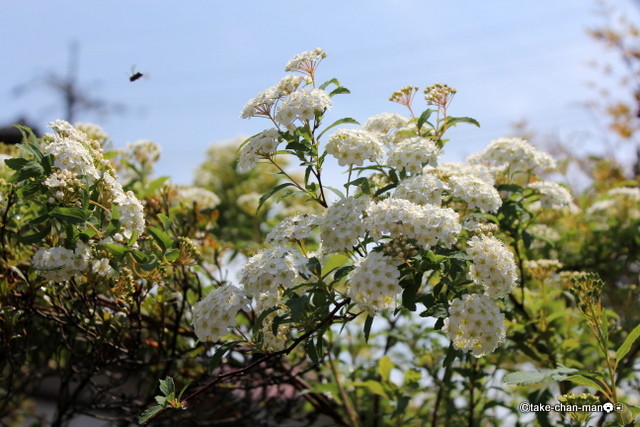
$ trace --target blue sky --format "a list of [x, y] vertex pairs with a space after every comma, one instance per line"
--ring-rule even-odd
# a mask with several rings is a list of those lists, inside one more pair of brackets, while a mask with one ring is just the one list
[[[403, 112], [401, 107], [386, 100], [391, 92], [408, 84], [424, 86], [440, 81], [458, 89], [450, 114], [475, 117], [483, 126], [454, 129], [445, 159], [458, 160], [483, 148], [492, 139], [510, 134], [510, 124], [526, 117], [534, 130], [568, 136], [593, 129], [593, 116], [578, 104], [594, 96], [585, 83], [600, 76], [586, 64], [604, 55], [602, 48], [588, 37], [585, 28], [602, 23], [593, 0], [498, 1], [370, 0], [308, 2], [284, 0], [258, 1], [86, 1], [6, 0], [0, 3], [3, 20], [0, 32], [4, 54], [0, 93], [0, 124], [24, 114], [43, 129], [48, 121], [62, 117], [63, 111], [55, 93], [38, 82], [50, 73], [65, 74], [72, 40], [79, 41], [79, 85], [93, 96], [128, 108], [125, 113], [107, 116], [81, 115], [78, 120], [100, 123], [118, 146], [140, 139], [152, 139], [163, 148], [158, 171], [180, 183], [189, 183], [209, 144], [259, 132], [269, 124], [261, 119], [240, 120], [239, 115], [245, 102], [280, 79], [290, 56], [320, 46], [330, 54], [319, 70], [320, 79], [336, 77], [353, 93], [336, 97], [332, 118], [351, 116], [362, 122], [371, 115], [387, 111]], [[14, 87], [30, 82], [37, 83], [19, 97], [14, 95]], [[147, 77], [132, 83], [127, 77], [133, 66]], [[627, 0], [619, 5], [632, 8]]]

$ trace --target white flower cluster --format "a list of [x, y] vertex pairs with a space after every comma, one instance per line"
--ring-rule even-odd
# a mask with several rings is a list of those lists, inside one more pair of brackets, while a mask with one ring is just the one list
[[369, 117], [363, 126], [363, 129], [367, 131], [379, 133], [384, 143], [388, 143], [391, 142], [390, 134], [392, 134], [394, 130], [400, 129], [407, 125], [408, 119], [396, 113], [383, 113]]
[[290, 60], [288, 62], [285, 68], [285, 71], [290, 72], [300, 71], [305, 73], [309, 73], [317, 67], [317, 65], [322, 59], [327, 57], [326, 52], [320, 48], [315, 48], [317, 49], [307, 51], [297, 54]]
[[486, 295], [495, 299], [507, 296], [518, 279], [514, 256], [500, 240], [492, 236], [481, 235], [483, 236], [474, 236], [469, 240], [466, 252], [473, 263], [470, 270], [470, 278], [475, 282], [484, 286]]
[[327, 210], [321, 230], [321, 239], [324, 252], [337, 252], [345, 250], [350, 250], [353, 246], [358, 244], [360, 237], [364, 236], [366, 230], [363, 218], [363, 213], [370, 201], [368, 198], [361, 197], [361, 198], [348, 197], [341, 200], [330, 206]]
[[528, 187], [537, 191], [540, 193], [539, 201], [542, 208], [553, 209], [558, 209], [571, 206], [574, 203], [571, 195], [567, 189], [556, 183], [549, 181], [538, 181], [528, 185]]
[[378, 137], [373, 133], [365, 130], [349, 129], [341, 129], [331, 135], [326, 146], [326, 151], [337, 159], [340, 166], [349, 165], [353, 165], [362, 166], [365, 159], [373, 162], [377, 162], [381, 161], [384, 154], [382, 144]]
[[236, 313], [247, 304], [246, 297], [241, 289], [235, 287], [230, 285], [224, 285], [212, 290], [207, 296], [196, 304], [193, 309], [193, 322], [195, 333], [201, 341], [216, 341], [221, 337], [227, 334], [228, 327], [234, 325]]
[[261, 251], [249, 258], [241, 272], [239, 278], [247, 295], [256, 299], [278, 295], [281, 288], [289, 288], [301, 279], [300, 272], [304, 273], [308, 272], [306, 265], [307, 261], [305, 257], [293, 248], [277, 245]]
[[78, 179], [75, 173], [67, 169], [55, 171], [43, 181], [44, 185], [52, 191], [55, 199], [61, 200], [70, 193], [75, 193], [80, 188], [84, 187], [85, 183]]
[[145, 225], [144, 208], [142, 204], [132, 191], [128, 191], [125, 193], [121, 185], [110, 174], [106, 173], [103, 176], [103, 182], [107, 190], [111, 196], [111, 202], [117, 206], [120, 213], [119, 221], [122, 227], [122, 235], [128, 240], [134, 233], [143, 234]]
[[422, 172], [424, 166], [428, 164], [435, 166], [440, 155], [441, 151], [431, 140], [417, 136], [409, 138], [400, 141], [392, 147], [387, 160], [387, 165], [396, 168], [400, 171], [404, 169], [408, 172], [414, 174], [418, 174]]
[[447, 332], [455, 348], [464, 351], [471, 351], [476, 359], [492, 352], [505, 340], [506, 332], [504, 317], [499, 308], [492, 299], [484, 295], [469, 294], [460, 299], [454, 299], [449, 308], [449, 318], [445, 319], [443, 330]]
[[450, 177], [448, 182], [451, 196], [457, 198], [461, 199], [466, 203], [469, 208], [478, 208], [485, 212], [496, 212], [502, 204], [502, 200], [497, 190], [490, 184], [476, 177], [469, 175], [455, 175]]
[[386, 256], [380, 252], [371, 252], [364, 258], [359, 260], [356, 265], [354, 270], [349, 274], [350, 283], [347, 293], [358, 306], [372, 315], [376, 312], [393, 306], [396, 296], [402, 289], [399, 285], [400, 272], [394, 264], [394, 260]]
[[550, 155], [537, 149], [526, 141], [520, 138], [505, 138], [494, 139], [484, 151], [467, 157], [468, 162], [474, 164], [478, 163], [487, 165], [494, 168], [497, 171], [508, 171], [511, 176], [521, 173], [531, 173], [537, 169], [548, 171], [556, 168], [556, 162]]
[[491, 169], [485, 165], [479, 164], [471, 164], [459, 162], [443, 162], [438, 164], [437, 169], [430, 168], [426, 168], [424, 172], [434, 173], [438, 176], [444, 179], [453, 176], [472, 176], [481, 180], [490, 185], [495, 184], [495, 178]]
[[322, 224], [322, 218], [313, 214], [298, 214], [284, 219], [272, 229], [266, 237], [266, 243], [271, 244], [282, 245], [291, 242], [301, 241], [309, 237], [314, 228]]
[[316, 114], [322, 114], [326, 110], [331, 107], [332, 103], [331, 99], [327, 93], [323, 90], [315, 88], [303, 88], [281, 99], [276, 112], [275, 118], [277, 122], [289, 129], [295, 128], [294, 122], [297, 120], [303, 122], [315, 119]]
[[241, 173], [245, 173], [255, 166], [256, 163], [262, 158], [267, 158], [275, 152], [280, 141], [280, 134], [278, 130], [274, 128], [271, 128], [263, 131], [251, 137], [247, 143], [243, 145], [240, 151], [238, 165], [238, 171]]
[[446, 184], [432, 174], [423, 174], [410, 177], [400, 182], [393, 195], [393, 198], [404, 199], [420, 205], [428, 204], [437, 205], [441, 205], [444, 192], [447, 188]]
[[458, 214], [451, 209], [432, 205], [419, 205], [407, 200], [391, 198], [370, 205], [367, 209], [367, 224], [374, 237], [379, 238], [384, 234], [389, 234], [391, 238], [395, 238], [404, 236], [410, 239], [414, 239], [418, 245], [428, 249], [440, 243], [445, 247], [449, 247], [455, 243], [461, 230]]
[[640, 217], [640, 187], [620, 187], [609, 190], [605, 195], [606, 199], [598, 201], [592, 204], [585, 212], [589, 217], [601, 217], [603, 220], [602, 224], [604, 228], [608, 228], [607, 218], [615, 218], [622, 223], [627, 224], [631, 221], [637, 221]]
[[63, 247], [41, 248], [33, 255], [32, 262], [34, 267], [45, 279], [58, 282], [70, 280], [74, 275], [84, 272], [88, 267], [91, 256], [91, 251], [88, 246], [80, 242], [77, 245], [75, 250], [71, 250]]
[[297, 90], [306, 79], [302, 76], [292, 75], [287, 75], [280, 80], [277, 84], [260, 93], [255, 97], [248, 101], [241, 113], [241, 118], [260, 117], [270, 117], [272, 108], [279, 99]]
[[627, 199], [632, 202], [640, 203], [640, 187], [618, 187], [607, 191], [606, 195], [610, 197], [619, 197], [625, 199]]
[[63, 137], [56, 133], [53, 135], [52, 140], [42, 147], [43, 154], [54, 156], [54, 166], [60, 170], [67, 170], [76, 175], [83, 176], [87, 179], [90, 184], [93, 184], [101, 175], [94, 165], [94, 161], [91, 150], [85, 142], [86, 138], [78, 139]]
[[204, 188], [191, 186], [182, 188], [179, 191], [179, 197], [183, 203], [193, 206], [195, 205], [198, 209], [212, 209], [219, 205], [221, 201], [219, 197], [213, 192]]

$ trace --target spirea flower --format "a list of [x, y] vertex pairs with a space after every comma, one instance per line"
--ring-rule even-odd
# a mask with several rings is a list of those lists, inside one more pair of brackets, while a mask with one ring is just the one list
[[257, 162], [262, 158], [267, 158], [275, 152], [280, 141], [280, 134], [278, 130], [274, 128], [271, 128], [263, 131], [251, 137], [247, 143], [243, 145], [240, 151], [238, 165], [238, 171], [242, 173], [247, 172], [254, 167]]
[[364, 258], [359, 260], [354, 269], [349, 275], [350, 284], [347, 293], [360, 308], [373, 315], [376, 312], [393, 306], [396, 296], [402, 289], [399, 285], [400, 272], [394, 264], [394, 260], [386, 256], [380, 252], [371, 252]]
[[425, 172], [432, 173], [441, 178], [444, 179], [454, 176], [474, 176], [492, 186], [495, 182], [495, 178], [491, 169], [485, 165], [479, 164], [471, 164], [459, 162], [440, 162], [436, 168], [425, 168]]
[[324, 252], [338, 252], [350, 249], [359, 243], [359, 238], [363, 237], [365, 233], [365, 224], [363, 218], [363, 213], [370, 201], [368, 198], [363, 197], [359, 198], [349, 197], [341, 200], [330, 206], [326, 212], [321, 229], [321, 238]]
[[324, 90], [313, 88], [303, 88], [281, 99], [277, 109], [275, 118], [278, 123], [290, 129], [295, 127], [293, 122], [297, 120], [302, 122], [313, 120], [317, 114], [321, 114], [326, 110], [331, 107], [332, 103], [331, 99], [328, 94]]
[[449, 318], [445, 319], [443, 330], [447, 332], [453, 344], [454, 348], [465, 351], [471, 351], [476, 358], [481, 357], [494, 351], [504, 341], [506, 334], [506, 329], [503, 315], [493, 300], [485, 295], [469, 294], [460, 299], [454, 299], [449, 308]]
[[136, 232], [140, 235], [144, 232], [145, 224], [144, 209], [142, 204], [132, 191], [125, 192], [122, 198], [120, 198], [115, 202], [120, 211], [120, 217], [119, 219], [123, 228], [122, 233], [125, 238], [128, 239]]
[[270, 231], [265, 240], [267, 244], [277, 244], [281, 245], [289, 242], [302, 241], [310, 236], [313, 229], [321, 224], [323, 220], [322, 218], [312, 214], [298, 214], [284, 219]]
[[292, 75], [287, 75], [281, 79], [278, 83], [262, 92], [247, 102], [241, 113], [241, 118], [260, 117], [269, 117], [272, 113], [272, 108], [279, 99], [297, 90], [306, 79], [302, 76]]
[[485, 212], [496, 212], [502, 204], [502, 200], [497, 190], [491, 185], [476, 177], [472, 176], [455, 175], [450, 177], [448, 182], [451, 196], [463, 200], [469, 208], [478, 208]]
[[193, 320], [194, 330], [196, 334], [201, 341], [216, 341], [221, 337], [228, 333], [228, 327], [235, 325], [235, 317], [237, 313], [247, 302], [244, 292], [240, 289], [230, 285], [224, 285], [212, 290], [207, 296], [196, 304], [193, 309]]
[[388, 143], [392, 140], [390, 136], [394, 131], [400, 129], [408, 123], [408, 119], [396, 113], [383, 113], [369, 117], [363, 126], [364, 130], [381, 134], [382, 142], [384, 143]]
[[534, 189], [540, 193], [539, 201], [542, 208], [553, 209], [557, 209], [571, 206], [573, 203], [572, 197], [567, 189], [556, 183], [549, 181], [540, 181], [529, 184], [528, 187]]
[[297, 54], [286, 64], [285, 71], [290, 72], [298, 71], [307, 74], [312, 75], [320, 61], [328, 56], [324, 50], [320, 48], [317, 48]]
[[74, 251], [63, 247], [41, 248], [33, 255], [32, 262], [34, 267], [45, 279], [57, 282], [70, 280], [76, 274], [82, 272], [87, 269], [91, 254], [90, 248], [86, 245], [79, 242]]
[[413, 174], [417, 174], [421, 173], [425, 165], [430, 164], [435, 166], [439, 155], [441, 154], [441, 150], [436, 146], [434, 142], [428, 139], [417, 136], [400, 141], [392, 147], [387, 160], [387, 165], [401, 170], [405, 170]]
[[511, 175], [522, 173], [532, 173], [537, 169], [547, 171], [552, 170], [556, 168], [556, 162], [550, 155], [539, 150], [526, 141], [520, 138], [500, 138], [491, 142], [487, 148], [481, 152], [468, 157], [467, 161], [473, 164], [484, 164], [495, 168], [499, 170], [508, 170]]
[[492, 236], [482, 235], [472, 237], [468, 243], [467, 254], [473, 263], [470, 270], [470, 278], [475, 282], [484, 286], [486, 295], [493, 299], [506, 297], [518, 280], [514, 256], [500, 240]]
[[423, 175], [417, 175], [406, 179], [400, 182], [393, 195], [394, 198], [404, 199], [420, 205], [428, 204], [437, 205], [441, 204], [444, 192], [447, 188], [446, 184], [432, 174], [425, 174]]
[[382, 158], [384, 154], [381, 141], [375, 134], [365, 130], [349, 129], [340, 129], [331, 135], [328, 140], [326, 151], [337, 159], [340, 166], [351, 165], [362, 166], [364, 161], [379, 162]]
[[54, 156], [54, 166], [61, 170], [68, 170], [76, 175], [85, 176], [90, 184], [91, 184], [101, 176], [94, 164], [94, 160], [92, 154], [85, 141], [81, 140], [61, 137], [57, 134], [53, 136], [53, 140], [43, 146], [42, 149], [43, 154]]
[[404, 236], [410, 239], [415, 239], [416, 243], [428, 249], [440, 243], [445, 247], [449, 247], [454, 244], [461, 229], [458, 214], [450, 208], [444, 208], [432, 205], [419, 205], [404, 199], [389, 198], [376, 203], [372, 203], [367, 209], [367, 225], [373, 236], [379, 238], [384, 234], [388, 234], [392, 238]]
[[286, 288], [290, 287], [301, 278], [299, 272], [308, 273], [306, 265], [307, 259], [295, 249], [279, 245], [261, 251], [248, 259], [240, 274], [239, 278], [248, 296], [252, 297], [256, 297], [263, 293], [272, 294], [277, 294], [280, 287]]

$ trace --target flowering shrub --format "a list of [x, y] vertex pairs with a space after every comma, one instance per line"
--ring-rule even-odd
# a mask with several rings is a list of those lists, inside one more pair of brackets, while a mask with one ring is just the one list
[[[4, 287], [2, 293], [6, 330], [2, 343], [10, 355], [18, 350], [11, 331], [32, 330], [38, 322], [58, 322], [56, 337], [74, 336], [63, 357], [54, 357], [56, 346], [42, 356], [58, 364], [58, 373], [70, 382], [78, 348], [86, 355], [97, 349], [106, 360], [90, 366], [81, 379], [91, 383], [97, 370], [144, 361], [148, 368], [135, 379], [148, 385], [136, 397], [149, 404], [159, 379], [161, 393], [138, 421], [184, 418], [171, 408], [192, 408], [203, 395], [214, 402], [223, 381], [229, 382], [229, 402], [245, 401], [250, 409], [227, 419], [266, 420], [273, 424], [309, 413], [322, 414], [343, 425], [413, 425], [427, 419], [434, 425], [497, 423], [506, 416], [525, 421], [505, 384], [495, 385], [507, 369], [504, 383], [526, 385], [549, 379], [563, 382], [538, 396], [523, 394], [522, 400], [569, 399], [571, 387], [590, 387], [584, 401], [624, 403], [619, 388], [631, 383], [640, 332], [637, 315], [624, 316], [618, 334], [608, 322], [614, 315], [602, 305], [603, 280], [597, 274], [599, 263], [584, 260], [589, 251], [565, 236], [581, 224], [595, 236], [619, 226], [627, 234], [639, 224], [637, 186], [610, 190], [583, 211], [568, 189], [544, 178], [555, 166], [554, 159], [520, 138], [501, 138], [460, 164], [439, 162], [448, 143], [446, 131], [460, 124], [479, 125], [474, 119], [448, 115], [456, 90], [441, 83], [424, 89], [424, 111], [415, 114], [417, 87], [410, 85], [391, 94], [390, 100], [407, 108], [407, 116], [384, 112], [360, 124], [351, 117], [325, 124], [325, 115], [337, 95], [350, 93], [335, 77], [319, 85], [319, 64], [328, 56], [321, 48], [295, 55], [284, 70], [292, 73], [248, 102], [240, 116], [269, 120], [269, 128], [247, 139], [238, 149], [237, 165], [227, 151], [211, 148], [212, 159], [199, 169], [197, 187], [179, 188], [150, 175], [160, 150], [150, 141], [138, 141], [113, 158], [124, 179], [124, 187], [103, 150], [107, 139], [103, 131], [52, 122], [54, 134], [22, 144], [22, 157], [6, 159], [8, 181], [2, 184]], [[272, 385], [288, 385], [271, 398], [294, 402], [298, 390], [307, 402], [280, 419], [257, 412], [252, 390], [262, 387], [266, 397]], [[323, 184], [327, 162], [335, 160], [346, 171], [347, 181], [341, 190]], [[226, 279], [223, 266], [237, 254], [247, 255], [236, 282]], [[637, 234], [626, 253], [621, 270], [631, 271], [639, 265]], [[617, 421], [630, 422], [639, 410], [625, 401]], [[73, 411], [73, 395], [60, 408], [62, 421]], [[613, 285], [638, 295], [630, 280], [612, 281]], [[4, 364], [3, 371], [33, 363], [25, 359]], [[297, 161], [303, 173], [289, 173], [286, 162]], [[187, 385], [182, 397], [169, 373]], [[27, 342], [30, 334], [17, 333], [18, 342]], [[158, 349], [162, 357], [153, 357], [148, 348]], [[584, 345], [595, 342], [598, 355]], [[504, 406], [504, 415], [490, 408]]]

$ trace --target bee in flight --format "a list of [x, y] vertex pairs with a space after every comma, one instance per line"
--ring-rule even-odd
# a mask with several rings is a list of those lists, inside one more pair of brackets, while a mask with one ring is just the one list
[[135, 70], [135, 65], [131, 70], [131, 74], [129, 77], [130, 82], [133, 82], [143, 77], [144, 76], [143, 73], [136, 71]]

